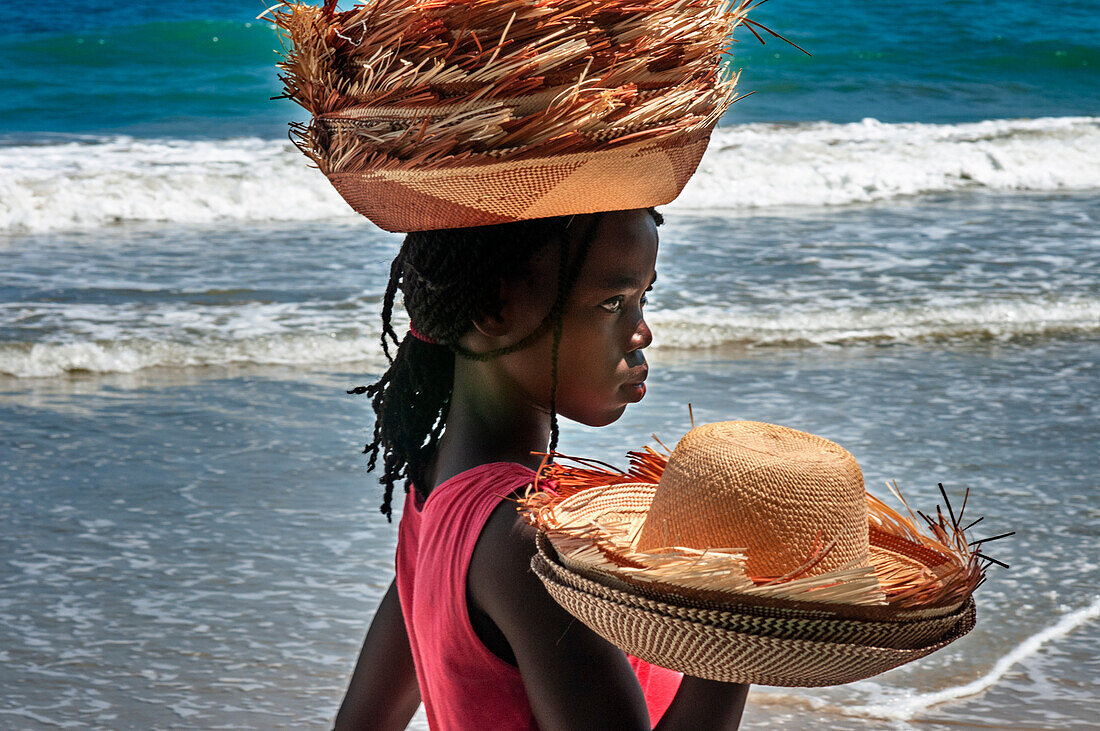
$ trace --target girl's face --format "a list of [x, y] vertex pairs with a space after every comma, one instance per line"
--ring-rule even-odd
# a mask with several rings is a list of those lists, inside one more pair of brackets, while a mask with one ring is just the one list
[[[656, 278], [655, 267], [658, 245], [655, 221], [645, 209], [604, 214], [567, 303], [558, 358], [557, 413], [588, 426], [604, 426], [620, 418], [627, 405], [643, 399], [648, 368], [642, 351], [652, 343], [652, 334], [643, 317], [646, 295]], [[506, 298], [513, 303], [521, 321], [518, 332], [528, 332], [539, 323], [556, 298], [556, 288], [546, 283], [556, 283], [558, 247], [550, 247], [550, 251], [533, 262], [531, 274], [506, 286]], [[548, 408], [551, 382], [552, 335], [548, 334], [533, 346], [501, 358], [501, 364], [526, 395], [540, 408]]]

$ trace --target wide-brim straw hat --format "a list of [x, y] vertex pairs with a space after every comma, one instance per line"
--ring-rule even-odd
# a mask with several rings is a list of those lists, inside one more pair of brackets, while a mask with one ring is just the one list
[[649, 207], [672, 202], [695, 171], [715, 124], [733, 101], [736, 78], [722, 61], [738, 24], [761, 26], [745, 17], [751, 1], [705, 0], [522, 0], [374, 0], [340, 13], [329, 0], [321, 8], [289, 1], [268, 12], [286, 39], [281, 77], [285, 95], [305, 108], [313, 118], [307, 125], [292, 125], [296, 142], [353, 208], [386, 230], [401, 232], [485, 225], [524, 219]]
[[[553, 464], [542, 476], [550, 478], [523, 498], [527, 516], [540, 532], [538, 552], [531, 565], [553, 598], [580, 620], [623, 650], [652, 663], [713, 680], [804, 687], [840, 684], [866, 678], [932, 653], [969, 632], [975, 624], [974, 590], [983, 580], [989, 559], [966, 541], [962, 511], [927, 520], [929, 535], [919, 529], [916, 514], [905, 517], [864, 491], [861, 474], [851, 455], [836, 444], [804, 432], [757, 422], [727, 422], [693, 429], [669, 458], [653, 450], [632, 453], [632, 467], [624, 473], [589, 463], [576, 467]], [[810, 549], [800, 556], [777, 544], [788, 523], [810, 535]], [[862, 520], [863, 553], [859, 555], [859, 540], [829, 532], [850, 530], [832, 514], [840, 509]], [[659, 526], [679, 540], [644, 551], [637, 547], [647, 527]], [[785, 575], [761, 575], [756, 569], [777, 564], [751, 561], [759, 553], [788, 556]], [[857, 551], [827, 569], [829, 555], [852, 547]], [[738, 537], [737, 544], [708, 542], [722, 535]], [[716, 532], [697, 541], [709, 519]]]

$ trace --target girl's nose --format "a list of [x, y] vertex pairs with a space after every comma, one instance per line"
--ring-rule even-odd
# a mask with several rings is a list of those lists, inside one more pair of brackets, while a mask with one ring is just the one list
[[644, 349], [650, 346], [653, 341], [653, 336], [652, 332], [644, 318], [640, 318], [631, 338], [631, 351], [635, 350]]

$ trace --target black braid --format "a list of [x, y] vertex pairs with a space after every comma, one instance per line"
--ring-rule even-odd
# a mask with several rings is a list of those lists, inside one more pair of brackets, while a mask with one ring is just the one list
[[391, 319], [400, 277], [400, 272], [402, 264], [402, 258], [399, 254], [391, 264], [390, 275], [383, 299], [382, 316], [383, 328], [381, 338], [381, 345], [388, 362], [392, 365], [394, 359], [390, 354], [387, 336], [391, 339], [395, 346], [399, 345], [399, 340], [391, 324]]
[[[570, 267], [568, 252], [564, 244], [560, 250], [557, 284], [558, 288], [554, 305], [542, 324], [552, 320], [553, 326], [553, 335], [551, 355], [551, 386], [549, 404], [551, 419], [551, 436], [548, 450], [551, 461], [558, 444], [560, 430], [557, 415], [557, 397], [559, 350], [563, 329], [563, 316], [568, 299], [599, 226], [601, 214], [597, 214], [583, 237]], [[541, 324], [539, 330], [543, 329]]]
[[[558, 359], [563, 311], [599, 226], [599, 216], [593, 216], [576, 249], [570, 256], [570, 227], [574, 217], [547, 218], [492, 226], [409, 233], [392, 265], [383, 301], [381, 345], [391, 365], [376, 383], [348, 391], [369, 396], [376, 416], [372, 438], [363, 450], [368, 456], [368, 471], [373, 470], [382, 456], [384, 496], [381, 511], [391, 521], [394, 486], [402, 482], [406, 493], [412, 485], [423, 500], [428, 483], [426, 472], [445, 427], [453, 386], [455, 355], [484, 361], [523, 349], [553, 329], [550, 450], [556, 449], [559, 431], [556, 410]], [[499, 282], [519, 275], [537, 253], [554, 240], [560, 245], [556, 300], [540, 326], [515, 344], [486, 353], [472, 353], [457, 343], [480, 315], [500, 311]], [[398, 288], [402, 291], [405, 308], [420, 333], [435, 342], [426, 343], [409, 334], [400, 340], [391, 322]], [[660, 214], [650, 209], [659, 226]]]

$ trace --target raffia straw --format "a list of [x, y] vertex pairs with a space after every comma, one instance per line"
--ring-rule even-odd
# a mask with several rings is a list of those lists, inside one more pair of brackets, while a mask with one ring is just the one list
[[[539, 528], [546, 533], [565, 564], [575, 572], [600, 574], [606, 579], [672, 584], [711, 592], [756, 594], [774, 597], [805, 598], [812, 593], [814, 600], [870, 605], [883, 603], [883, 594], [871, 569], [862, 567], [849, 567], [811, 577], [800, 577], [829, 550], [827, 545], [804, 566], [777, 581], [750, 577], [746, 571], [746, 556], [744, 548], [714, 548], [702, 550], [677, 545], [644, 552], [632, 550], [632, 540], [645, 516], [641, 511], [604, 512], [598, 519], [583, 514], [590, 504], [583, 489], [564, 499], [555, 499], [538, 509], [536, 520]], [[584, 479], [591, 482], [593, 473], [611, 474], [606, 470], [589, 468]], [[641, 451], [635, 459], [644, 460], [649, 454]], [[529, 492], [526, 500], [530, 506], [536, 504]]]
[[645, 518], [640, 512], [596, 520], [578, 514], [585, 504], [583, 492], [593, 487], [638, 483], [657, 485], [669, 457], [648, 447], [629, 453], [629, 467], [622, 471], [606, 463], [554, 454], [556, 460], [540, 469], [539, 482], [547, 489], [528, 489], [519, 506], [533, 526], [545, 532], [570, 568], [615, 578], [678, 585], [718, 592], [745, 593], [780, 598], [859, 604], [888, 604], [899, 609], [954, 605], [968, 598], [985, 579], [986, 568], [995, 561], [971, 547], [1012, 535], [1008, 533], [976, 541], [967, 541], [966, 527], [962, 526], [969, 490], [957, 516], [941, 484], [947, 515], [937, 507], [936, 518], [924, 517], [925, 529], [895, 484], [887, 484], [909, 515], [905, 516], [868, 492], [867, 499], [872, 546], [879, 540], [904, 549], [910, 556], [883, 551], [876, 554], [876, 567], [851, 566], [811, 577], [802, 576], [827, 554], [831, 546], [819, 544], [801, 567], [781, 578], [753, 577], [746, 574], [744, 548], [709, 549], [705, 551], [681, 547], [664, 548], [652, 553], [632, 550], [633, 539]]
[[[375, 0], [339, 13], [331, 1], [321, 8], [287, 1], [263, 13], [281, 32], [285, 50], [280, 64], [283, 95], [307, 109], [315, 120], [293, 128], [293, 141], [326, 173], [429, 168], [484, 156], [499, 161], [577, 152], [709, 128], [734, 100], [737, 75], [719, 60], [731, 50], [733, 30], [745, 23], [752, 5], [746, 0], [730, 5], [724, 0], [602, 0], [597, 7], [588, 0]], [[553, 104], [532, 106], [521, 101], [553, 90]], [[453, 110], [468, 103], [480, 110]]]

